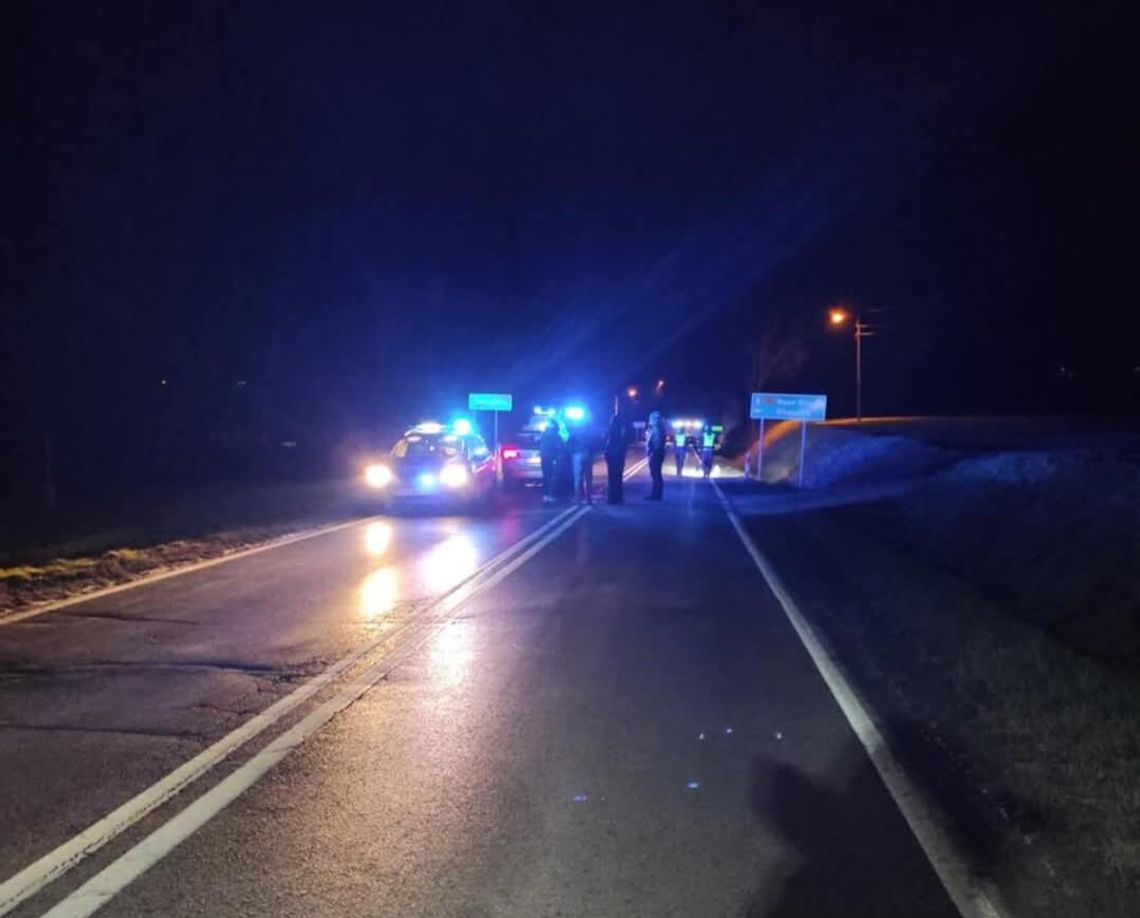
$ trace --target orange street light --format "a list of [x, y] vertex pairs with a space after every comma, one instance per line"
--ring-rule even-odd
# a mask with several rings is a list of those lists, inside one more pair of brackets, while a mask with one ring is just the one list
[[843, 325], [849, 319], [850, 315], [847, 310], [840, 308], [832, 308], [829, 312], [829, 321], [831, 325], [837, 327]]

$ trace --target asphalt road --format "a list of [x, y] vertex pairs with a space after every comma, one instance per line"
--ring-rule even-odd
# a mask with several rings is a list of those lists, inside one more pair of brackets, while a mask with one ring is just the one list
[[[644, 474], [627, 484], [627, 504], [576, 511], [538, 505], [533, 494], [517, 494], [499, 517], [393, 518], [366, 522], [249, 557], [87, 602], [0, 629], [0, 882], [0, 914], [27, 915], [99, 915], [384, 916], [950, 916], [958, 913], [708, 483], [669, 478], [663, 504], [644, 503]], [[169, 796], [147, 790], [258, 719], [273, 721]], [[129, 811], [117, 833], [74, 838], [118, 808]], [[51, 864], [52, 852], [71, 843], [71, 854]], [[299, 701], [323, 672], [343, 666]]]

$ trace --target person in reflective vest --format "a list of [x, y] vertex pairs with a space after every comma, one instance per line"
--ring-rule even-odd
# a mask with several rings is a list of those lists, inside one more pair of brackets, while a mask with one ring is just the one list
[[713, 465], [717, 434], [715, 429], [710, 426], [706, 426], [701, 433], [701, 463], [703, 472], [703, 476], [706, 480], [710, 478]]
[[687, 432], [683, 426], [674, 428], [674, 445], [673, 450], [677, 477], [683, 476], [683, 469], [688, 450], [687, 443]]

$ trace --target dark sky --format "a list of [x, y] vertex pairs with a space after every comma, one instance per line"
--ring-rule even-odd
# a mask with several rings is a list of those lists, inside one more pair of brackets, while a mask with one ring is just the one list
[[1136, 109], [1126, 4], [809, 2], [489, 3], [55, 3], [36, 0], [6, 7], [4, 265], [3, 408], [19, 438], [45, 424], [85, 436], [147, 425], [172, 408], [206, 428], [240, 396], [252, 425], [343, 431], [445, 404], [472, 388], [591, 393], [662, 374], [679, 400], [704, 403], [749, 389], [752, 353], [774, 327], [796, 340], [802, 360], [770, 386], [828, 391], [841, 412], [851, 404], [851, 341], [825, 331], [823, 309], [838, 298], [875, 310], [881, 333], [866, 345], [870, 411], [1070, 410], [1107, 391], [1103, 406], [1120, 410], [1136, 395], [1140, 332], [1135, 309]]

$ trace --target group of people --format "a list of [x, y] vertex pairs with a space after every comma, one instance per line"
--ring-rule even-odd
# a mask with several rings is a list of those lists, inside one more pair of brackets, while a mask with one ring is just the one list
[[[557, 423], [549, 422], [539, 441], [539, 448], [543, 478], [543, 500], [548, 503], [557, 500], [563, 462], [569, 460], [574, 500], [579, 503], [593, 503], [593, 465], [600, 445], [607, 467], [607, 504], [623, 503], [624, 468], [628, 447], [632, 439], [631, 426], [620, 412], [615, 412], [601, 442], [589, 427], [570, 427], [565, 441]], [[667, 428], [659, 412], [653, 411], [649, 416], [646, 434], [646, 451], [652, 486], [645, 500], [658, 501], [662, 500], [664, 483], [662, 469], [667, 449]], [[704, 478], [711, 477], [716, 436], [707, 431], [700, 442], [700, 460]], [[678, 431], [673, 445], [677, 476], [682, 475], [688, 448], [684, 431]]]

